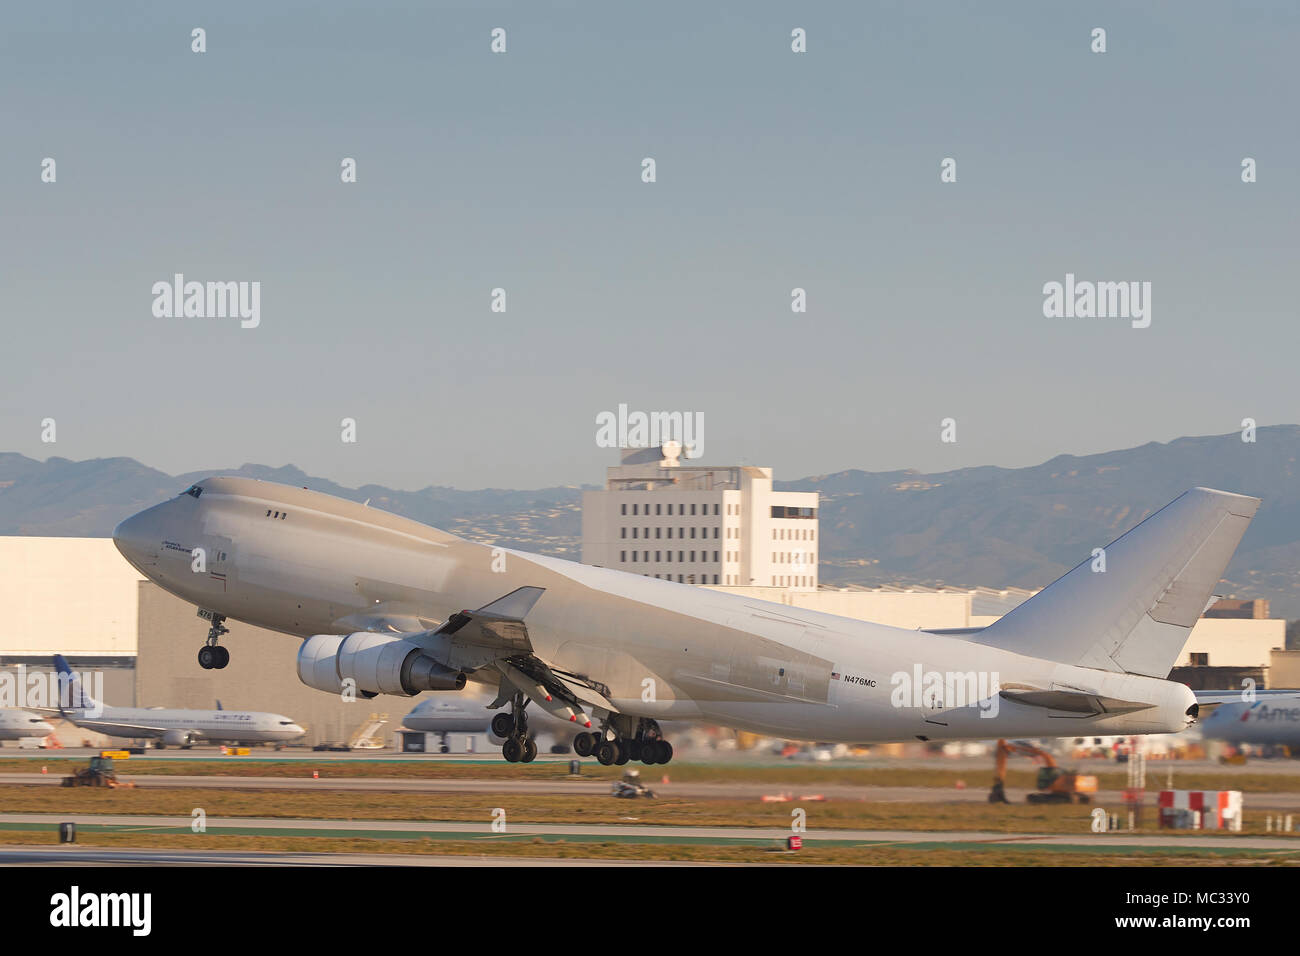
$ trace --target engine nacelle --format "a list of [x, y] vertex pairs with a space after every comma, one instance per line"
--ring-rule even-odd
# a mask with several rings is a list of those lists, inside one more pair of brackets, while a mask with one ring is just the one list
[[297, 670], [301, 681], [310, 687], [332, 693], [342, 693], [345, 680], [352, 680], [358, 692], [367, 697], [383, 694], [410, 696], [426, 691], [461, 690], [467, 681], [464, 673], [446, 668], [425, 653], [422, 648], [397, 636], [368, 632], [357, 632], [349, 635], [316, 635], [304, 641], [297, 657]]
[[162, 744], [167, 745], [184, 747], [188, 748], [199, 742], [197, 735], [190, 731], [177, 729], [166, 730], [161, 739]]

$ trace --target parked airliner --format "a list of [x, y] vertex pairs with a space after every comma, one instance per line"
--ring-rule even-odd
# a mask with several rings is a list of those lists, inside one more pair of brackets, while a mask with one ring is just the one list
[[243, 744], [286, 743], [302, 737], [306, 731], [291, 719], [279, 714], [219, 709], [212, 711], [153, 708], [135, 708], [113, 707], [98, 702], [84, 691], [78, 678], [62, 655], [54, 655], [54, 663], [61, 680], [67, 684], [67, 692], [60, 690], [59, 714], [77, 726], [113, 737], [154, 739], [159, 749], [171, 744], [185, 749], [202, 742]]
[[[120, 523], [113, 536], [120, 551], [144, 575], [196, 607], [210, 626], [198, 663], [220, 669], [230, 658], [219, 642], [229, 618], [303, 638], [296, 667], [301, 681], [322, 691], [362, 696], [462, 689], [470, 679], [496, 691], [492, 709], [508, 705], [512, 733], [502, 747], [507, 761], [531, 760], [536, 754], [525, 715], [529, 704], [576, 725], [575, 749], [607, 763], [666, 763], [673, 754], [657, 723], [665, 719], [704, 721], [785, 738], [854, 743], [974, 738], [1152, 734], [1181, 731], [1197, 717], [1197, 698], [1185, 685], [1165, 680], [1260, 503], [1258, 498], [1201, 488], [1188, 491], [1106, 547], [1103, 568], [1090, 552], [1077, 567], [988, 627], [946, 631], [901, 629], [610, 569], [474, 543], [397, 515], [318, 492], [240, 477], [212, 477]], [[745, 533], [763, 533], [763, 515], [754, 514]]]
[[53, 726], [39, 716], [20, 709], [6, 708], [0, 710], [0, 740], [18, 740], [26, 738], [42, 738], [55, 732]]
[[1201, 731], [1203, 738], [1238, 745], [1244, 744], [1268, 746], [1282, 746], [1300, 754], [1300, 693], [1281, 694], [1261, 695], [1258, 700], [1228, 702], [1219, 706], [1202, 722]]

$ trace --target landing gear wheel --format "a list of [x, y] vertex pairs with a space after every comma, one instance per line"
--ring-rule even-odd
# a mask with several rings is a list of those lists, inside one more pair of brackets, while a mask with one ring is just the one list
[[631, 761], [636, 761], [641, 760], [644, 750], [644, 746], [642, 742], [634, 739], [625, 742], [625, 748], [629, 755]]
[[656, 763], [661, 764], [666, 764], [670, 762], [673, 756], [673, 749], [671, 744], [665, 740], [661, 740], [657, 742], [655, 750]]
[[493, 734], [500, 738], [508, 738], [512, 735], [514, 728], [514, 720], [512, 715], [508, 713], [502, 712], [493, 716], [491, 723], [491, 729]]
[[619, 742], [618, 747], [618, 756], [615, 761], [615, 764], [621, 766], [627, 764], [631, 758], [629, 741], [624, 740]]
[[581, 733], [575, 737], [573, 744], [574, 753], [581, 757], [590, 757], [596, 748], [596, 740], [593, 734]]
[[527, 738], [523, 745], [523, 751], [521, 757], [521, 762], [528, 763], [533, 761], [538, 754], [538, 748], [534, 738]]
[[608, 740], [601, 741], [594, 752], [599, 763], [606, 766], [613, 765], [617, 760], [620, 754], [620, 749], [615, 741]]
[[224, 668], [229, 662], [229, 651], [218, 646], [219, 638], [229, 632], [229, 628], [224, 626], [225, 616], [205, 609], [200, 609], [198, 613], [199, 617], [209, 622], [210, 626], [205, 642], [205, 646], [200, 649], [198, 656], [200, 666], [204, 669], [217, 669]]
[[640, 749], [640, 759], [642, 763], [648, 766], [658, 762], [658, 741], [651, 741], [643, 742]]
[[503, 757], [509, 762], [519, 762], [523, 756], [524, 748], [518, 738], [510, 737], [504, 743], [502, 749]]

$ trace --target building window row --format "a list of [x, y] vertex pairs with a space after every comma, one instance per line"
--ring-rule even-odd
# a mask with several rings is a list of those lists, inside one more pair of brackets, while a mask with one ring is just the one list
[[790, 518], [807, 519], [815, 519], [817, 516], [817, 509], [809, 507], [775, 506], [771, 506], [770, 512], [771, 518], [792, 519]]
[[[710, 551], [688, 551], [682, 550], [676, 552], [676, 562], [681, 563], [708, 562]], [[620, 551], [620, 562], [625, 563], [634, 563], [651, 562], [650, 551]], [[653, 562], [674, 563], [673, 550], [663, 551], [655, 550]], [[712, 562], [717, 563], [719, 559], [719, 551], [712, 551]], [[685, 557], [689, 553], [689, 560]]]
[[[689, 515], [719, 515], [720, 509], [718, 503], [690, 503], [689, 508]], [[684, 503], [677, 503], [675, 513], [673, 503], [665, 504], [661, 502], [653, 504], [655, 515], [669, 514], [686, 515], [688, 506]], [[651, 515], [651, 503], [640, 504], [632, 503], [630, 515]], [[629, 515], [628, 503], [621, 503], [621, 514]]]
[[813, 552], [772, 552], [772, 563], [800, 563], [815, 564], [815, 556]]
[[[643, 537], [647, 539], [652, 537], [650, 527], [631, 527], [631, 535], [633, 539]], [[672, 527], [654, 527], [653, 538], [661, 538], [661, 532], [666, 531], [662, 536], [672, 540], [674, 536]], [[697, 527], [690, 527], [688, 537], [686, 527], [679, 527], [677, 537], [683, 539], [689, 538], [693, 539], [697, 538]], [[700, 528], [698, 537], [702, 539], [711, 537], [715, 539], [719, 537], [718, 527], [712, 527], [712, 535], [709, 534], [710, 528]], [[627, 527], [620, 527], [620, 538], [629, 538]]]
[[810, 576], [787, 576], [775, 575], [771, 577], [771, 586], [778, 587], [813, 587], [813, 578]]
[[[676, 579], [677, 583], [682, 583], [695, 584], [697, 575], [693, 574], [677, 574]], [[717, 585], [719, 582], [717, 573], [712, 575], [712, 581], [709, 580], [710, 575], [706, 574], [701, 574], [699, 584], [707, 584], [711, 583]], [[673, 580], [673, 574], [653, 574], [655, 578], [669, 581]], [[651, 576], [647, 571], [643, 576]]]
[[796, 529], [774, 528], [772, 532], [773, 540], [783, 539], [788, 540], [815, 540], [815, 528], [800, 528]]

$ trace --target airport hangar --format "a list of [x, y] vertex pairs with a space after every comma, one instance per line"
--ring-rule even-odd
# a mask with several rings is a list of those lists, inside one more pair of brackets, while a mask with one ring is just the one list
[[[219, 699], [227, 709], [265, 710], [289, 715], [308, 729], [305, 745], [344, 743], [377, 712], [387, 714], [393, 730], [416, 701], [387, 697], [351, 702], [306, 687], [296, 677], [297, 639], [230, 620], [224, 642], [232, 652], [228, 668], [204, 672], [195, 659], [208, 629], [192, 607], [141, 577], [107, 538], [0, 536], [0, 674], [50, 672], [54, 653], [64, 653], [74, 670], [103, 672], [103, 699], [110, 705], [213, 709]], [[907, 628], [984, 627], [1036, 592], [1023, 589], [823, 586], [817, 580], [817, 495], [771, 491], [771, 469], [683, 467], [675, 474], [647, 461], [611, 468], [606, 491], [584, 494], [583, 560], [652, 575], [692, 574], [701, 585], [779, 603]], [[1300, 687], [1300, 651], [1285, 652], [1285, 620], [1268, 618], [1267, 601], [1224, 601], [1196, 625], [1172, 676], [1198, 689], [1239, 686], [1241, 677], [1254, 677], [1259, 687]], [[666, 551], [668, 528], [677, 528], [673, 544], [690, 557], [694, 543], [697, 562], [630, 561], [632, 551]], [[64, 746], [107, 743], [106, 739], [64, 724], [57, 734]], [[715, 570], [718, 580], [777, 581], [778, 585], [713, 585]], [[797, 553], [807, 556], [807, 565], [791, 567]]]

